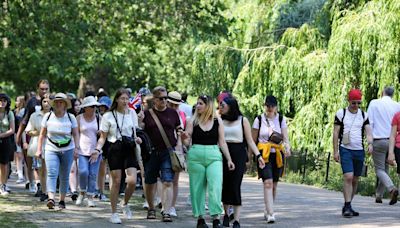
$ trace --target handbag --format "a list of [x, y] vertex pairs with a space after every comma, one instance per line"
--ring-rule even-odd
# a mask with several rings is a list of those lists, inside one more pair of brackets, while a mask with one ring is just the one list
[[39, 137], [37, 136], [35, 136], [30, 139], [28, 147], [27, 154], [30, 157], [35, 157], [36, 155], [38, 143], [38, 139]]
[[171, 145], [169, 140], [166, 134], [164, 129], [161, 124], [153, 109], [150, 109], [149, 111], [157, 126], [160, 132], [164, 142], [169, 150], [169, 153], [171, 161], [172, 168], [174, 172], [180, 172], [184, 170], [185, 170], [186, 166], [185, 159], [183, 152], [175, 150]]
[[[275, 144], [279, 144], [278, 145], [282, 143], [283, 141], [283, 136], [282, 134], [277, 132], [278, 131], [273, 130], [272, 134], [269, 137], [268, 141], [269, 141]], [[270, 126], [270, 124], [267, 117], [265, 117], [266, 121], [268, 125], [269, 128]]]

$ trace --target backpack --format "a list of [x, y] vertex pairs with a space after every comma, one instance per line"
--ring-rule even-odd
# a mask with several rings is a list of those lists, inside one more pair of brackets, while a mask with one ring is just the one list
[[[340, 127], [339, 136], [339, 144], [343, 143], [342, 142], [343, 137], [344, 125], [343, 123], [346, 112], [346, 108], [343, 108], [343, 116], [340, 123], [339, 122]], [[362, 140], [364, 137], [365, 122], [364, 118], [365, 120], [365, 115], [364, 111], [361, 110], [362, 118], [363, 118], [363, 122], [364, 122], [361, 130], [362, 132]]]
[[141, 138], [142, 142], [140, 145], [141, 150], [141, 154], [143, 162], [147, 162], [150, 158], [151, 153], [153, 152], [155, 148], [154, 147], [149, 136], [148, 135], [144, 130], [140, 129], [136, 129], [136, 133], [137, 137]]

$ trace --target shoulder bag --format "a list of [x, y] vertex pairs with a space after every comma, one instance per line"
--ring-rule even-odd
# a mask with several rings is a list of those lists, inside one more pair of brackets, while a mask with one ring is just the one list
[[[267, 140], [271, 142], [279, 145], [280, 144], [283, 142], [283, 136], [282, 134], [277, 132], [278, 131], [273, 130], [272, 134], [268, 137], [270, 138]], [[268, 119], [266, 115], [265, 117], [268, 127], [271, 127]]]
[[169, 154], [170, 154], [172, 168], [174, 172], [179, 172], [183, 171], [186, 167], [185, 162], [185, 158], [183, 152], [179, 151], [177, 151], [172, 147], [163, 127], [162, 126], [156, 114], [155, 114], [153, 109], [150, 109], [149, 111], [157, 126], [159, 130], [164, 142], [169, 150]]

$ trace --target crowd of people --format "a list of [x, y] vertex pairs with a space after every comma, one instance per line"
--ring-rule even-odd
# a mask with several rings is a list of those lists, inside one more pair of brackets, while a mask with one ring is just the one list
[[[16, 97], [15, 109], [11, 111], [11, 100], [7, 94], [0, 93], [0, 194], [5, 197], [10, 191], [7, 186], [10, 170], [10, 162], [14, 160], [18, 177], [16, 184], [26, 184], [26, 188], [47, 205], [48, 209], [66, 209], [65, 199], [69, 194], [76, 205], [96, 206], [96, 199], [110, 201], [112, 213], [109, 222], [122, 223], [117, 209], [119, 205], [126, 219], [132, 219], [129, 202], [140, 179], [143, 183], [143, 190], [146, 201], [143, 207], [147, 209], [147, 219], [157, 219], [156, 207], [160, 207], [160, 217], [163, 222], [172, 222], [177, 213], [176, 204], [179, 193], [179, 173], [171, 156], [179, 151], [185, 155], [190, 188], [189, 199], [193, 214], [197, 219], [197, 227], [208, 227], [205, 217], [207, 207], [212, 219], [212, 227], [240, 227], [240, 220], [242, 200], [241, 193], [242, 180], [248, 164], [253, 160], [257, 166], [258, 176], [262, 181], [265, 207], [264, 216], [267, 223], [274, 223], [276, 219], [274, 208], [278, 182], [283, 173], [285, 159], [291, 155], [291, 150], [286, 119], [278, 110], [278, 99], [270, 94], [265, 99], [263, 112], [251, 122], [241, 113], [237, 99], [229, 92], [221, 92], [216, 99], [208, 95], [199, 95], [194, 107], [186, 103], [187, 95], [158, 86], [151, 91], [142, 87], [134, 97], [128, 88], [118, 89], [112, 98], [102, 89], [97, 92], [87, 92], [84, 98], [78, 99], [72, 93], [50, 93], [50, 83], [46, 80], [40, 80], [37, 85], [37, 92]], [[352, 89], [348, 96], [349, 106], [338, 111], [335, 116], [333, 140], [334, 159], [342, 164], [344, 185], [343, 192], [345, 202], [342, 211], [344, 217], [359, 216], [351, 205], [364, 164], [365, 157], [363, 139], [365, 134], [368, 144], [368, 151], [372, 153], [379, 184], [376, 191], [376, 202], [381, 204], [385, 188], [390, 192], [390, 205], [397, 202], [398, 191], [388, 174], [388, 165], [400, 161], [400, 139], [397, 135], [400, 130], [400, 105], [391, 99], [394, 92], [393, 87], [386, 87], [380, 99], [371, 101], [367, 113], [358, 108], [362, 101], [361, 90]], [[107, 172], [110, 177], [109, 198], [105, 193], [105, 179]], [[119, 203], [120, 192], [125, 193]]]

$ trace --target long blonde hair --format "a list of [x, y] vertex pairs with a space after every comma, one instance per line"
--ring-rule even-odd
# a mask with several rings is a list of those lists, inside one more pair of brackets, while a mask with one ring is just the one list
[[206, 106], [205, 111], [201, 114], [198, 113], [197, 109], [197, 107], [193, 116], [193, 126], [199, 125], [200, 124], [204, 124], [209, 120], [211, 120], [215, 118], [215, 110], [213, 98], [207, 95], [202, 95], [197, 98], [200, 99], [204, 102]]

